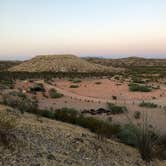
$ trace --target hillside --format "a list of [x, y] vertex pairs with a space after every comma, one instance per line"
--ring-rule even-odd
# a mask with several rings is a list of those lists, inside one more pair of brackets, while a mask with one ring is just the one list
[[0, 71], [3, 71], [8, 69], [12, 67], [20, 64], [22, 62], [20, 61], [0, 61]]
[[[90, 166], [94, 165], [99, 166], [123, 166], [121, 165], [130, 166], [144, 166], [145, 164], [140, 157], [138, 151], [128, 146], [107, 139], [100, 141], [102, 140], [97, 139], [95, 135], [85, 129], [57, 121], [44, 118], [40, 118], [28, 113], [24, 113], [23, 115], [18, 115], [19, 120], [19, 124], [13, 132], [15, 135], [17, 140], [16, 143], [12, 149], [4, 148], [0, 144], [0, 165], [26, 166], [33, 165], [66, 166], [70, 166], [68, 165], [77, 166]], [[0, 111], [4, 111], [5, 107], [0, 105]]]
[[112, 67], [106, 67], [88, 62], [86, 61], [85, 60], [73, 55], [47, 55], [45, 56], [37, 56], [17, 66], [10, 68], [9, 71], [19, 71], [24, 72], [22, 71], [35, 72], [42, 72], [46, 71], [59, 72], [102, 72], [107, 71], [107, 72], [111, 71], [115, 71], [118, 70]]
[[120, 67], [128, 67], [132, 66], [136, 67], [145, 66], [155, 66], [166, 67], [166, 59], [152, 59], [136, 57], [132, 57], [116, 59], [112, 59], [98, 58], [88, 57], [90, 58], [85, 58], [88, 62], [92, 62], [93, 63], [107, 66]]

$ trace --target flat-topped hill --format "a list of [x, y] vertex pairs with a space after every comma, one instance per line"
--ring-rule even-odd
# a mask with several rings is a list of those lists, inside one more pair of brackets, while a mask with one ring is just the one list
[[103, 72], [116, 71], [116, 69], [112, 67], [108, 67], [88, 62], [85, 60], [73, 55], [40, 55], [42, 56], [37, 56], [31, 59], [9, 69], [9, 71], [28, 72], [42, 72], [46, 71], [57, 72]]

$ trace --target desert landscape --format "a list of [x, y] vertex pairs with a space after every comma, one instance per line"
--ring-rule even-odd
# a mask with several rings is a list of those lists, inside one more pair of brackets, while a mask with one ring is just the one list
[[[55, 114], [60, 121], [80, 125], [93, 131], [103, 139], [103, 137], [110, 138], [110, 134], [113, 140], [135, 147], [136, 140], [137, 139], [130, 135], [133, 131], [128, 127], [131, 125], [135, 126], [134, 132], [136, 132], [137, 128], [141, 131], [141, 126], [147, 125], [146, 132], [152, 131], [161, 138], [165, 138], [166, 128], [166, 122], [165, 118], [166, 114], [166, 78], [160, 75], [160, 73], [147, 75], [138, 73], [130, 73], [128, 69], [124, 66], [117, 67], [96, 65], [92, 62], [88, 62], [84, 58], [82, 59], [72, 55], [43, 55], [32, 59], [12, 66], [6, 67], [5, 71], [1, 69], [1, 79], [0, 83], [1, 91], [0, 100], [3, 105], [9, 106], [9, 109], [20, 110], [21, 114], [26, 115], [26, 117], [32, 116], [31, 114], [37, 114], [37, 122], [38, 124], [41, 120], [42, 115], [43, 117], [54, 119]], [[108, 125], [114, 129], [110, 129], [98, 131], [100, 128], [91, 129], [91, 126], [86, 125], [94, 120], [99, 121], [94, 123], [105, 123], [102, 125]], [[66, 119], [69, 115], [73, 118], [82, 117], [90, 121], [85, 123], [75, 122]], [[159, 156], [164, 156], [164, 152], [163, 149]], [[55, 69], [54, 74], [49, 71], [54, 68]], [[114, 134], [110, 133], [106, 135], [105, 131], [111, 132], [111, 130]], [[126, 140], [125, 134], [129, 135]], [[96, 76], [96, 70], [98, 67], [98, 72]]]
[[154, 0], [148, 1], [140, 0], [43, 0], [0, 0], [0, 120], [0, 166], [166, 166], [166, 46], [166, 0]]

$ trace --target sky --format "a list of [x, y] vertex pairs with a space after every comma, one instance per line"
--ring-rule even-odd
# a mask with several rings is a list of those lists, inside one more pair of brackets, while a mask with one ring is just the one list
[[0, 0], [0, 60], [27, 59], [36, 55], [51, 54], [73, 54], [81, 56], [95, 56], [115, 58], [130, 56], [140, 56], [156, 58], [166, 58], [166, 0]]

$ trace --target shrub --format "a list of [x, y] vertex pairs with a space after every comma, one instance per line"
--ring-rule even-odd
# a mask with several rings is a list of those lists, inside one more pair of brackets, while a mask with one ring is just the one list
[[95, 82], [95, 84], [100, 85], [102, 83], [98, 81], [99, 82]]
[[59, 93], [54, 89], [53, 88], [49, 90], [49, 96], [52, 98], [60, 98], [64, 96], [63, 94]]
[[155, 149], [154, 155], [161, 160], [166, 160], [166, 135], [162, 135], [164, 136], [159, 137], [158, 143]]
[[112, 114], [120, 114], [128, 111], [126, 107], [124, 106], [118, 106], [112, 103], [107, 103], [107, 105], [110, 110]]
[[7, 95], [3, 95], [3, 103], [12, 107], [19, 109], [22, 113], [27, 112], [32, 112], [36, 110], [38, 106], [36, 101], [35, 100], [31, 100], [27, 98], [24, 98], [16, 96], [12, 96], [9, 94], [5, 94]]
[[119, 132], [118, 137], [120, 140], [122, 142], [126, 144], [131, 145], [136, 147], [138, 145], [137, 140], [137, 136], [136, 132], [138, 132], [136, 127], [134, 125], [130, 124], [128, 124], [124, 125], [122, 128], [121, 126], [121, 131]]
[[70, 88], [78, 88], [80, 86], [76, 85], [70, 85]]
[[148, 102], [144, 102], [144, 101], [139, 104], [140, 107], [153, 108], [157, 108], [158, 105], [153, 103]]
[[140, 119], [141, 113], [142, 112], [137, 111], [135, 112], [134, 113], [134, 118], [136, 119]]
[[9, 112], [5, 111], [0, 111], [0, 141], [6, 145], [7, 145], [12, 141], [14, 142], [15, 141], [15, 137], [13, 133], [12, 134], [13, 129], [15, 129], [18, 123], [16, 116], [9, 114]]
[[8, 88], [13, 88], [13, 83], [14, 83], [12, 79], [7, 79], [9, 80], [1, 80], [0, 83], [3, 85]]
[[95, 133], [101, 136], [102, 136], [110, 138], [112, 136], [117, 134], [120, 130], [120, 125], [107, 123], [107, 122], [90, 117], [86, 117], [81, 114], [76, 110], [72, 108], [64, 108], [56, 110], [55, 111], [55, 112], [48, 110], [41, 110], [36, 113], [40, 114], [42, 116], [49, 118], [58, 120], [60, 121], [69, 123], [78, 125], [82, 127], [86, 128]]
[[140, 79], [142, 78], [134, 76], [132, 78], [133, 83], [140, 83], [141, 84], [146, 82]]
[[80, 83], [82, 81], [79, 79], [75, 79], [71, 81], [74, 83]]
[[11, 91], [13, 92], [8, 93], [13, 96], [17, 96], [22, 98], [26, 98], [26, 95], [24, 93], [16, 91]]
[[44, 87], [42, 83], [37, 83], [32, 87], [30, 88], [30, 92], [45, 92], [45, 91]]
[[113, 101], [114, 100], [117, 100], [117, 96], [112, 96]]
[[129, 84], [129, 87], [130, 91], [134, 91], [145, 92], [149, 92], [153, 89], [151, 87], [147, 86], [134, 83], [130, 83], [132, 84]]

